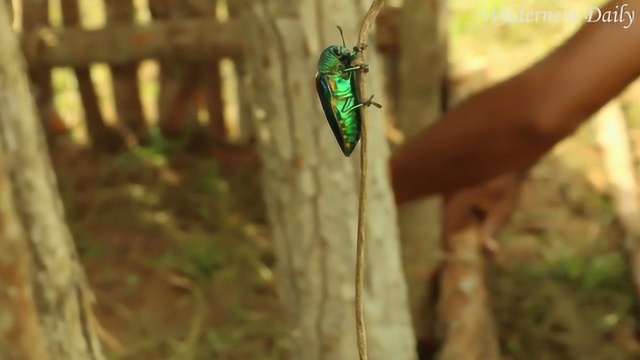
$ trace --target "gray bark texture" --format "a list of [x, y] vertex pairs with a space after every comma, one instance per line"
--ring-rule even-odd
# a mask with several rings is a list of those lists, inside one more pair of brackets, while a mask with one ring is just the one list
[[29, 261], [26, 237], [23, 230], [14, 205], [12, 188], [6, 173], [4, 160], [0, 154], [0, 359], [7, 360], [42, 360], [46, 359], [43, 333], [38, 322], [38, 316], [33, 297], [29, 268]]
[[97, 335], [97, 325], [90, 309], [92, 298], [83, 270], [79, 262], [71, 235], [65, 221], [54, 174], [52, 169], [42, 128], [39, 122], [33, 97], [29, 89], [25, 65], [17, 38], [10, 25], [5, 2], [0, 2], [0, 9], [0, 97], [0, 147], [4, 160], [3, 167], [0, 171], [7, 174], [8, 181], [11, 185], [12, 200], [26, 239], [30, 255], [29, 271], [32, 281], [33, 295], [40, 325], [45, 337], [45, 351], [50, 359], [79, 360], [103, 359]]
[[[263, 188], [273, 233], [278, 261], [277, 273], [283, 302], [289, 312], [293, 325], [291, 359], [357, 359], [354, 299], [354, 286], [358, 189], [358, 148], [351, 160], [343, 156], [327, 124], [315, 91], [314, 78], [319, 53], [328, 45], [342, 43], [335, 25], [342, 25], [348, 46], [355, 45], [361, 20], [370, 3], [357, 0], [322, 0], [288, 1], [267, 0], [247, 2], [244, 18], [249, 39], [247, 65], [251, 81], [253, 117], [263, 168]], [[368, 110], [369, 148], [369, 185], [364, 306], [368, 338], [370, 360], [416, 359], [405, 281], [403, 276], [395, 211], [387, 171], [388, 150], [383, 131], [382, 112], [373, 108]], [[380, 83], [381, 69], [377, 68], [373, 43], [367, 57], [371, 70], [368, 76], [369, 91], [382, 94]]]

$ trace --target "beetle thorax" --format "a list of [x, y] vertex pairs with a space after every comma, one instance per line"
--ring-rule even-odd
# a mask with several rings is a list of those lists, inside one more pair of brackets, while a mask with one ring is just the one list
[[349, 66], [352, 60], [352, 55], [350, 50], [343, 46], [333, 45], [326, 48], [322, 53], [319, 59], [317, 67], [319, 73], [324, 74], [328, 74], [340, 72]]

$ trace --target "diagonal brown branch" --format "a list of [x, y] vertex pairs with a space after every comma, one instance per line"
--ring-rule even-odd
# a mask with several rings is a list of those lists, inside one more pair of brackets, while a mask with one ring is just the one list
[[[359, 204], [357, 236], [355, 288], [355, 300], [357, 340], [358, 351], [360, 360], [368, 360], [367, 347], [367, 340], [363, 304], [363, 285], [365, 258], [364, 257], [364, 248], [366, 221], [365, 217], [366, 213], [367, 181], [367, 167], [368, 163], [367, 150], [368, 143], [366, 113], [363, 107], [362, 112], [361, 137], [361, 163]], [[371, 30], [377, 16], [384, 4], [384, 0], [374, 0], [363, 20], [358, 39], [358, 48], [364, 49]], [[360, 74], [358, 82], [358, 89], [362, 99], [365, 92], [366, 85], [364, 71], [360, 69]], [[353, 63], [365, 63], [364, 51], [360, 51]]]

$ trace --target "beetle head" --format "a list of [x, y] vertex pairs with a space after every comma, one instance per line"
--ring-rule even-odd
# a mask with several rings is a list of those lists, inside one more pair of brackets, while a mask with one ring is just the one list
[[323, 74], [330, 73], [338, 72], [344, 69], [349, 66], [352, 60], [351, 53], [347, 48], [342, 46], [336, 45], [332, 45], [325, 49], [322, 53], [319, 59], [318, 64], [318, 71]]
[[351, 53], [348, 48], [347, 48], [343, 46], [333, 46], [332, 48], [332, 52], [338, 59], [341, 63], [350, 63], [351, 59]]

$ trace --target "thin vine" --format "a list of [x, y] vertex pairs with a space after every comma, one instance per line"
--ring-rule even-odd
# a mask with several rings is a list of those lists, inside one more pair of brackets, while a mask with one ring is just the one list
[[[363, 286], [365, 259], [364, 254], [366, 219], [367, 173], [368, 155], [367, 157], [368, 144], [367, 123], [365, 114], [366, 112], [363, 107], [362, 114], [360, 154], [361, 155], [360, 174], [360, 187], [357, 234], [356, 263], [355, 286], [355, 300], [356, 320], [357, 342], [358, 351], [360, 360], [368, 360], [367, 343], [367, 339], [364, 315], [363, 300]], [[358, 48], [364, 50], [367, 45], [367, 40], [374, 23], [378, 15], [384, 4], [384, 0], [374, 0], [363, 20], [358, 39]], [[365, 94], [366, 84], [364, 74], [367, 70], [360, 70], [358, 85], [359, 94]], [[365, 63], [364, 51], [360, 51], [353, 62], [361, 64]]]

